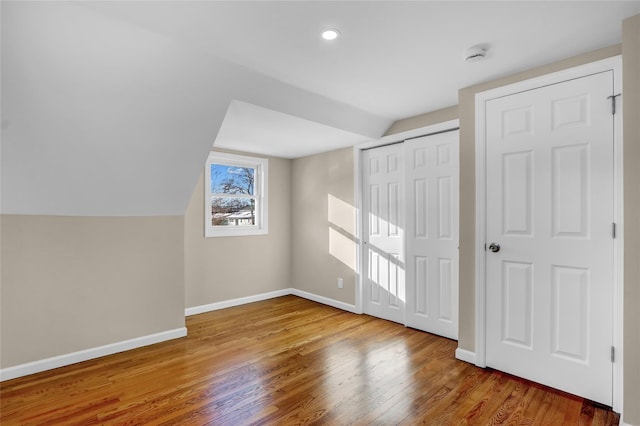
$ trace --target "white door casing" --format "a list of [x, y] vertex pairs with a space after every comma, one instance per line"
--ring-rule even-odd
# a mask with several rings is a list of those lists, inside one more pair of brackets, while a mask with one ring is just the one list
[[406, 194], [407, 205], [406, 238], [406, 282], [407, 286], [406, 325], [412, 327], [457, 340], [458, 336], [458, 262], [459, 194], [459, 131], [450, 131], [433, 135], [412, 139], [405, 142]]
[[404, 226], [404, 191], [403, 152], [401, 143], [389, 146], [363, 151], [362, 157], [363, 199], [364, 212], [363, 217], [364, 242], [363, 265], [364, 276], [363, 297], [363, 307], [365, 313], [395, 322], [404, 323], [405, 283]]
[[501, 246], [498, 252], [485, 254], [486, 365], [612, 406], [612, 366], [614, 282], [614, 242], [612, 232], [614, 217], [614, 124], [609, 97], [614, 89], [613, 71], [596, 74], [485, 101], [486, 163], [486, 239], [486, 245], [495, 242]]

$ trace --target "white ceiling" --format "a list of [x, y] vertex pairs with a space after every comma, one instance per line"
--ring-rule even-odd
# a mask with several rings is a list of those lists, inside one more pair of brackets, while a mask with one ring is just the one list
[[315, 151], [320, 147], [327, 151], [364, 142], [369, 139], [361, 135], [275, 111], [250, 104], [233, 100], [227, 111], [225, 118], [216, 138], [215, 147], [285, 158], [295, 158], [304, 156]]
[[[244, 66], [293, 85], [354, 106], [370, 113], [395, 120], [456, 104], [459, 88], [620, 42], [622, 19], [640, 12], [640, 1], [346, 1], [288, 1], [178, 2], [141, 2], [129, 4], [92, 3], [95, 9], [173, 38], [183, 44]], [[490, 45], [489, 60], [481, 63], [466, 64], [462, 59], [466, 48], [479, 43]], [[325, 42], [320, 37], [321, 29], [338, 28], [343, 36], [334, 42]]]
[[[385, 119], [396, 120], [457, 104], [457, 91], [461, 88], [620, 42], [620, 25], [622, 19], [640, 12], [640, 1], [407, 1], [300, 1], [278, 2], [266, 1], [154, 2], [90, 3], [93, 9], [171, 38], [190, 48], [202, 51], [303, 89], [346, 104]], [[237, 118], [232, 110], [227, 113], [225, 128], [237, 130], [219, 135], [216, 145], [293, 158], [353, 144], [353, 138], [324, 138], [300, 148], [299, 141], [314, 134], [327, 136], [321, 127], [313, 131], [310, 125], [291, 126], [291, 119], [281, 128], [282, 140], [248, 139], [260, 135], [265, 125], [273, 136], [278, 120], [269, 123], [262, 116], [251, 122]], [[467, 47], [481, 43], [489, 47], [487, 61], [467, 64], [462, 60]], [[321, 30], [336, 27], [343, 36], [334, 42], [326, 42], [320, 38]], [[225, 139], [220, 137], [245, 133], [243, 138]]]
[[[22, 2], [1, 1], [2, 17], [2, 209], [4, 213], [106, 215], [183, 214], [211, 145], [292, 159], [380, 137], [395, 120], [457, 104], [457, 89], [621, 42], [621, 20], [640, 12], [639, 1], [497, 1], [408, 1], [296, 1], [129, 1]], [[467, 64], [462, 59], [466, 48], [481, 43], [489, 47], [487, 61]], [[326, 27], [339, 28], [343, 37], [329, 44], [320, 38], [320, 31]]]

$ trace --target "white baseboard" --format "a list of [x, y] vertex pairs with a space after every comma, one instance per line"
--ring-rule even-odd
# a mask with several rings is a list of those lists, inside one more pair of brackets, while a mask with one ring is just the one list
[[239, 298], [203, 305], [187, 308], [185, 310], [185, 316], [189, 316], [198, 314], [222, 309], [246, 304], [292, 294], [292, 288], [288, 288], [286, 289], [278, 290], [270, 292]]
[[279, 290], [240, 298], [187, 308], [185, 310], [185, 316], [189, 316], [212, 311], [270, 299], [287, 295], [293, 295], [340, 309], [350, 312], [359, 314], [356, 309], [356, 306], [315, 294], [293, 288]]
[[358, 312], [355, 305], [348, 304], [340, 301], [311, 293], [302, 290], [296, 289], [291, 289], [291, 294], [313, 301], [334, 307], [343, 310], [354, 313], [358, 314], [361, 312]]
[[89, 360], [157, 343], [182, 337], [187, 336], [187, 331], [186, 327], [183, 327], [166, 331], [127, 340], [101, 346], [44, 359], [6, 368], [0, 370], [0, 381], [4, 381], [32, 374]]
[[[88, 349], [31, 362], [11, 367], [0, 369], [0, 382], [48, 370], [73, 364], [161, 342], [186, 336], [188, 331], [185, 327], [175, 329]], [[198, 306], [185, 309], [185, 316], [192, 315], [274, 298], [287, 295], [294, 295], [350, 312], [358, 313], [353, 305], [293, 288], [289, 288], [271, 292]]]
[[455, 356], [457, 360], [458, 359], [475, 365], [476, 358], [476, 354], [473, 352], [459, 348], [457, 348], [455, 352]]

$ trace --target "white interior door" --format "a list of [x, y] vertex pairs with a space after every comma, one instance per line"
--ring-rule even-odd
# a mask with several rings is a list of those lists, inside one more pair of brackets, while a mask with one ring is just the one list
[[363, 204], [365, 211], [363, 217], [364, 241], [363, 272], [365, 270], [363, 304], [365, 313], [381, 318], [404, 324], [405, 304], [404, 212], [404, 198], [403, 185], [404, 177], [402, 144], [397, 144], [365, 151], [362, 156], [363, 170]]
[[611, 360], [613, 284], [613, 119], [608, 98], [613, 90], [613, 72], [605, 72], [487, 101], [486, 106], [486, 226], [487, 244], [499, 244], [499, 251], [486, 253], [486, 365], [606, 404], [612, 405], [612, 364]]
[[453, 339], [458, 339], [458, 272], [459, 174], [459, 131], [451, 131], [410, 140], [405, 142], [407, 181], [406, 187], [407, 195], [406, 253], [407, 261], [406, 275], [407, 281], [406, 325]]

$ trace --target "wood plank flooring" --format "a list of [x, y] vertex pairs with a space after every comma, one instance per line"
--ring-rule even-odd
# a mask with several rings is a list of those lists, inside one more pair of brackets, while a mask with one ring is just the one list
[[618, 425], [617, 414], [582, 399], [495, 371], [483, 370], [454, 358], [456, 342], [365, 315], [355, 315], [293, 296], [280, 298], [198, 315], [187, 318], [188, 337], [5, 382], [0, 385], [0, 424], [5, 425], [294, 425], [300, 424], [353, 425]]

